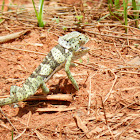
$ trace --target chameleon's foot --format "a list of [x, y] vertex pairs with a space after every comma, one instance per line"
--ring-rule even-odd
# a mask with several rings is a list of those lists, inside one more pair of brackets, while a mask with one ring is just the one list
[[73, 67], [77, 67], [78, 65], [79, 64], [71, 63], [70, 66]]
[[12, 106], [14, 108], [19, 108], [21, 106], [17, 103], [14, 103], [9, 106]]
[[46, 94], [50, 93], [49, 92], [49, 90], [46, 86], [44, 80], [43, 83], [39, 86], [42, 88], [42, 92]]

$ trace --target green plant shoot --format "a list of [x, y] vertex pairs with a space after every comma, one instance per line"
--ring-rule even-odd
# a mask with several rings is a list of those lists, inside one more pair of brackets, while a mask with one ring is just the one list
[[35, 5], [34, 0], [32, 0], [32, 1], [34, 8], [36, 16], [38, 20], [38, 23], [39, 27], [44, 27], [45, 26], [45, 22], [43, 20], [43, 6], [44, 0], [39, 0], [39, 12], [37, 12]]

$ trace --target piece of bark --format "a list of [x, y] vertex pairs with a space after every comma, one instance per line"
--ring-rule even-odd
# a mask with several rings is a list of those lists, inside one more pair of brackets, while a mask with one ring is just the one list
[[32, 96], [28, 99], [25, 101], [39, 100], [52, 100], [65, 101], [72, 101], [73, 99], [73, 95], [69, 94], [56, 94], [54, 95], [45, 95], [47, 96], [44, 95], [40, 96], [42, 95], [38, 96]]
[[4, 36], [0, 36], [0, 44], [3, 43], [4, 43], [17, 38], [23, 35], [29, 31], [30, 30], [24, 30], [26, 31], [22, 31], [10, 34]]

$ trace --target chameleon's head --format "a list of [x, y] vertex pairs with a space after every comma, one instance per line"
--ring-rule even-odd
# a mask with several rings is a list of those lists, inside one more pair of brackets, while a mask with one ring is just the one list
[[73, 51], [77, 51], [80, 47], [81, 46], [82, 46], [88, 42], [89, 38], [83, 34], [80, 33], [76, 31], [75, 31], [73, 32], [72, 32], [68, 34], [66, 34], [66, 35], [61, 37], [58, 39], [58, 43], [65, 48], [69, 50], [69, 49]]
[[74, 57], [71, 59], [75, 60], [78, 59], [83, 56], [87, 53], [89, 52], [87, 51], [91, 50], [87, 47], [84, 47], [80, 46], [78, 50], [77, 48], [77, 50], [73, 52]]

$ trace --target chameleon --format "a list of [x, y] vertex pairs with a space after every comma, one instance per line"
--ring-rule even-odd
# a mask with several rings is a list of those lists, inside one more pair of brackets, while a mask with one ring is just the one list
[[10, 91], [10, 95], [9, 97], [0, 99], [0, 106], [6, 105], [8, 104], [17, 103], [17, 102], [26, 100], [26, 99], [35, 94], [36, 91], [40, 88], [41, 88], [43, 93], [49, 93], [49, 89], [46, 87], [45, 83], [58, 71], [63, 68], [64, 68], [69, 80], [70, 80], [72, 84], [76, 90], [79, 90], [79, 88], [69, 69], [73, 61], [81, 57], [86, 54], [89, 50], [89, 48], [87, 47], [83, 47], [83, 45], [87, 43], [89, 40], [89, 38], [85, 35], [76, 31], [74, 31], [72, 32], [67, 34], [63, 36], [59, 37], [58, 41], [58, 45], [57, 45], [51, 49], [49, 53], [45, 57], [44, 59], [31, 75], [25, 81], [22, 87], [16, 86], [11, 86]]

